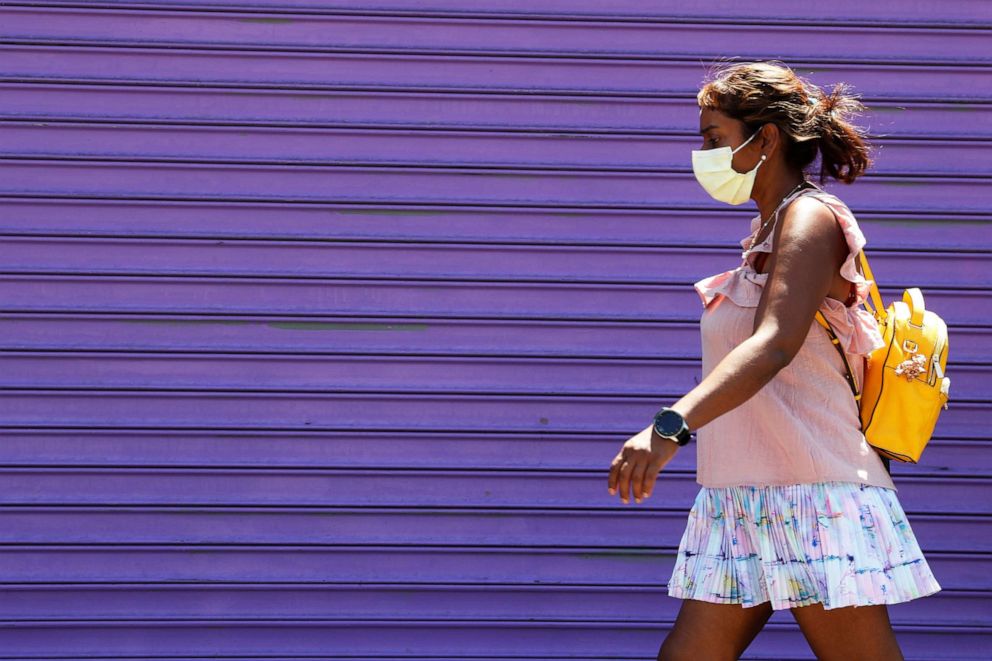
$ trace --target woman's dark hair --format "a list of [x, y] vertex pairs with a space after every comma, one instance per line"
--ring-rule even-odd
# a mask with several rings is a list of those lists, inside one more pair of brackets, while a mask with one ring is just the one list
[[819, 184], [824, 184], [827, 175], [849, 184], [864, 173], [873, 162], [865, 132], [848, 120], [849, 116], [863, 112], [865, 107], [846, 83], [837, 83], [829, 94], [797, 75], [791, 68], [777, 60], [749, 63], [718, 64], [709, 71], [696, 97], [699, 107], [716, 110], [745, 123], [747, 139], [765, 123], [776, 123], [785, 141], [784, 153], [787, 164], [805, 173], [820, 153]]

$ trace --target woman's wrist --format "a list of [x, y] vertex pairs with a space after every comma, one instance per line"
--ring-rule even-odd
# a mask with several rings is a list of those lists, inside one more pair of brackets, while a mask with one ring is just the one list
[[668, 407], [676, 411], [683, 417], [690, 432], [694, 434], [697, 428], [693, 421], [694, 413], [693, 408], [690, 403], [686, 401], [688, 395], [681, 398]]
[[681, 446], [671, 438], [660, 436], [653, 424], [648, 428], [650, 435], [650, 444], [652, 452], [659, 452], [667, 456], [674, 454]]

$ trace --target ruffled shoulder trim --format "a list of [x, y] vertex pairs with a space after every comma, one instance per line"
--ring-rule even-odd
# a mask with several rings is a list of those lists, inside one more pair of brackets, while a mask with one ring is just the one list
[[694, 287], [701, 299], [704, 309], [718, 295], [724, 295], [740, 307], [757, 307], [767, 274], [760, 274], [751, 269], [746, 269], [739, 267], [700, 280], [694, 283]]
[[867, 354], [884, 345], [877, 320], [873, 314], [863, 307], [863, 302], [869, 298], [873, 280], [866, 279], [857, 269], [856, 263], [859, 259], [859, 254], [866, 244], [866, 239], [854, 215], [846, 204], [834, 195], [823, 191], [810, 194], [828, 206], [834, 214], [840, 225], [848, 245], [848, 254], [840, 268], [840, 273], [845, 279], [854, 284], [855, 298], [848, 308], [842, 302], [827, 296], [818, 308], [833, 328], [846, 351], [851, 354]]
[[[844, 202], [830, 193], [817, 189], [806, 193], [820, 200], [832, 210], [840, 225], [848, 245], [849, 252], [840, 269], [841, 276], [854, 284], [856, 296], [850, 307], [845, 306], [844, 302], [828, 297], [824, 298], [819, 309], [832, 327], [846, 352], [853, 355], [866, 355], [884, 345], [877, 320], [862, 304], [870, 295], [872, 282], [857, 271], [856, 262], [859, 253], [866, 244], [866, 240], [853, 214]], [[734, 269], [704, 278], [693, 284], [705, 308], [718, 295], [724, 295], [740, 307], [757, 307], [768, 273], [756, 273], [751, 263], [750, 255], [744, 255], [741, 265]], [[770, 252], [772, 248], [770, 238], [755, 248], [755, 252]], [[741, 240], [741, 246], [745, 248], [756, 228], [756, 222], [760, 217], [751, 221], [752, 234]]]
[[840, 268], [840, 275], [855, 285], [856, 293], [856, 300], [851, 307], [860, 306], [870, 295], [872, 280], [867, 280], [857, 269], [856, 264], [860, 252], [866, 244], [866, 239], [859, 226], [857, 221], [847, 205], [834, 195], [824, 192], [814, 192], [809, 195], [819, 200], [828, 206], [834, 213], [840, 225], [847, 242], [849, 250], [848, 254]]

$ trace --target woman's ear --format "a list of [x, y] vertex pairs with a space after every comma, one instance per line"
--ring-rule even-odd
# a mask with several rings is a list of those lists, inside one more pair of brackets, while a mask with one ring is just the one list
[[780, 143], [780, 131], [777, 125], [773, 123], [767, 123], [760, 128], [763, 134], [759, 140], [761, 142], [762, 152], [768, 154], [770, 158]]

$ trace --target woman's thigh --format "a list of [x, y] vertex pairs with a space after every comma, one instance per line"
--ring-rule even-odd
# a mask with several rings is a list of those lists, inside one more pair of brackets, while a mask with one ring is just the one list
[[663, 642], [657, 657], [659, 661], [675, 661], [686, 659], [693, 661], [717, 661], [738, 659], [760, 631], [773, 613], [770, 601], [746, 608], [738, 604], [721, 604], [692, 599], [683, 599], [673, 628]]
[[903, 657], [892, 629], [886, 605], [854, 606], [825, 610], [821, 602], [805, 606], [790, 609], [812, 650], [821, 661], [858, 661], [862, 660], [883, 661], [902, 661]]

